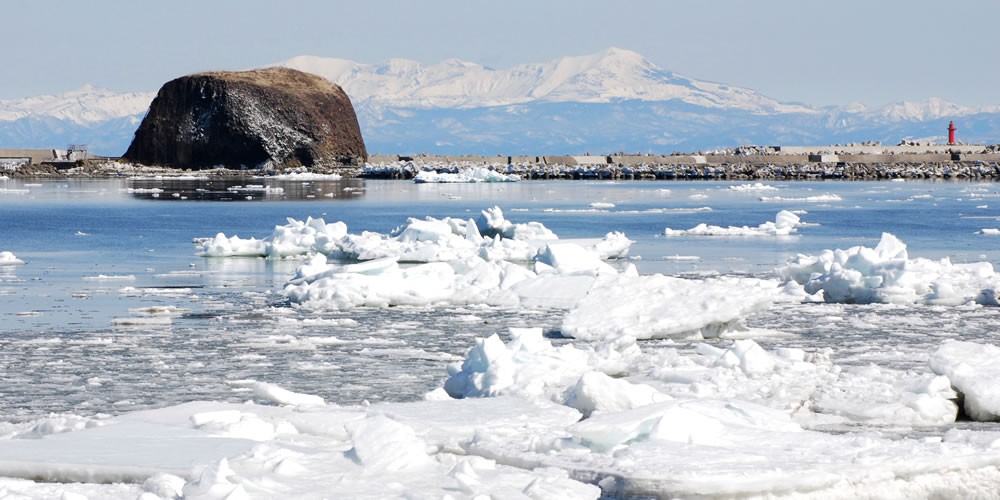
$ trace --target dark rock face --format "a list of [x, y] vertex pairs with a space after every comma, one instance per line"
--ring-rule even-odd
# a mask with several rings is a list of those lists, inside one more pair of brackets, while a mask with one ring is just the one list
[[367, 155], [354, 109], [346, 93], [337, 85], [321, 77], [286, 68], [269, 68], [242, 72], [213, 72], [190, 75], [167, 82], [158, 93], [123, 158], [136, 163], [198, 169], [222, 166], [230, 168], [268, 166], [279, 168], [303, 166], [320, 167], [362, 163]]

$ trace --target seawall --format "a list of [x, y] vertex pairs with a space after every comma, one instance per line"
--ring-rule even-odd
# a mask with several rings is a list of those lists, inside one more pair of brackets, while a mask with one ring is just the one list
[[413, 157], [389, 155], [372, 155], [360, 176], [370, 178], [410, 178], [421, 170], [429, 169], [441, 172], [456, 172], [460, 169], [478, 166], [519, 175], [526, 179], [783, 179], [793, 180], [820, 179], [873, 180], [898, 178], [921, 179], [981, 179], [1000, 180], [1000, 153], [931, 152], [894, 154], [779, 154], [741, 155], [727, 154], [687, 155], [535, 156], [447, 156], [421, 155]]

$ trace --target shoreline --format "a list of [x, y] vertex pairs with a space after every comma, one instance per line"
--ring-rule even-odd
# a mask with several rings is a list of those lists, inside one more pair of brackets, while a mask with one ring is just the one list
[[617, 157], [537, 157], [531, 161], [509, 162], [503, 157], [463, 157], [433, 156], [404, 157], [374, 156], [363, 167], [351, 165], [288, 170], [215, 168], [198, 170], [148, 166], [112, 161], [83, 161], [70, 168], [45, 164], [22, 165], [12, 170], [0, 171], [0, 177], [70, 179], [74, 178], [169, 177], [234, 178], [265, 177], [290, 173], [337, 174], [346, 179], [372, 179], [411, 180], [421, 170], [430, 170], [439, 173], [456, 173], [475, 168], [484, 168], [505, 174], [519, 175], [522, 180], [792, 180], [888, 180], [896, 179], [931, 180], [1000, 180], [1000, 154], [978, 155], [959, 155], [954, 159], [946, 159], [939, 154], [915, 154], [859, 161], [808, 161], [817, 158], [762, 155], [744, 158], [729, 156], [686, 156], [630, 157], [630, 161], [613, 162]]

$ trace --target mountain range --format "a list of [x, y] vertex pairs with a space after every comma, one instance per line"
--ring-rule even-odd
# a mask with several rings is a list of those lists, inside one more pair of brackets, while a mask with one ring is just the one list
[[[1000, 135], [1000, 106], [969, 108], [933, 98], [923, 102], [897, 102], [876, 109], [857, 104], [821, 108], [781, 101], [742, 87], [698, 80], [658, 67], [634, 51], [612, 48], [598, 53], [500, 69], [452, 58], [430, 66], [402, 58], [375, 65], [328, 57], [300, 56], [274, 64], [317, 74], [343, 86], [354, 103], [369, 152], [379, 153], [492, 154], [571, 154], [624, 152], [647, 153], [689, 152], [751, 144], [764, 145], [827, 144], [872, 141], [894, 144], [902, 140], [943, 140], [948, 120], [955, 120], [965, 143], [995, 143]], [[114, 156], [123, 153], [156, 92], [119, 93], [87, 86], [61, 95], [0, 100], [0, 148], [60, 148], [71, 143], [88, 143], [91, 151]]]

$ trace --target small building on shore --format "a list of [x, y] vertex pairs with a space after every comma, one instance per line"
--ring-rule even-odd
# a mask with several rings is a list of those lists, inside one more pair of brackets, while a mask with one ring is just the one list
[[81, 144], [71, 144], [65, 149], [0, 149], [0, 171], [12, 172], [23, 166], [32, 165], [51, 165], [57, 168], [75, 166], [77, 162], [93, 159], [101, 159], [106, 157], [90, 155], [86, 145]]
[[47, 161], [53, 161], [56, 157], [56, 150], [52, 149], [0, 149], [0, 171], [13, 171], [20, 167], [25, 165], [40, 164]]

